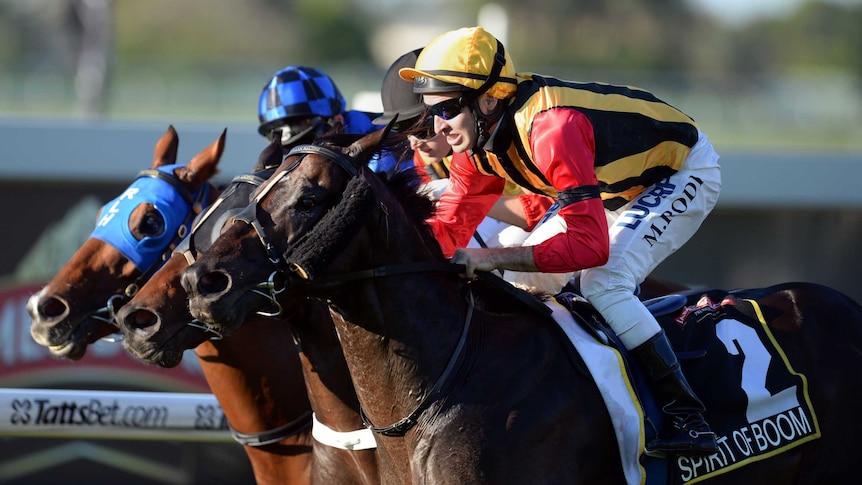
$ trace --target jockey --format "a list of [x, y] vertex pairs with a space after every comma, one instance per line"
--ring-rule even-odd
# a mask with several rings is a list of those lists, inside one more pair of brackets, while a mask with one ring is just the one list
[[[671, 420], [657, 439], [647, 444], [647, 451], [692, 455], [716, 453], [716, 437], [702, 416], [705, 408], [688, 383], [664, 332], [633, 291], [653, 269], [693, 235], [717, 202], [721, 184], [717, 153], [691, 118], [642, 89], [597, 83], [576, 83], [534, 74], [516, 74], [511, 58], [498, 40], [479, 26], [447, 32], [425, 46], [414, 67], [400, 70], [401, 78], [411, 82], [434, 118], [435, 132], [445, 136], [455, 152], [470, 156], [452, 158], [449, 186], [441, 196], [436, 214], [429, 221], [451, 262], [467, 265], [467, 275], [499, 269], [527, 272], [570, 273], [581, 270], [582, 295], [599, 311], [637, 361], [647, 371], [656, 399]], [[501, 195], [507, 179], [530, 191], [555, 198], [560, 210], [537, 228], [522, 246], [501, 248], [466, 248], [468, 238]]]
[[[374, 125], [385, 126], [397, 116], [393, 131], [399, 133], [409, 133], [407, 142], [400, 146], [397, 154], [389, 152], [391, 156], [372, 159], [369, 163], [369, 167], [376, 172], [389, 171], [396, 168], [401, 171], [414, 167], [416, 140], [428, 138], [429, 142], [435, 138], [442, 140], [436, 149], [438, 160], [449, 154], [451, 150], [442, 138], [435, 137], [431, 125], [416, 126], [424, 112], [425, 108], [420, 97], [412, 91], [412, 83], [405, 82], [399, 75], [400, 69], [404, 67], [413, 67], [421, 49], [416, 49], [401, 56], [391, 64], [384, 77], [381, 89], [381, 97], [384, 110], [380, 116], [373, 120]], [[428, 180], [424, 168], [424, 164], [416, 164], [416, 168], [424, 180]]]
[[[422, 48], [403, 54], [392, 64], [385, 75], [381, 91], [384, 113], [373, 122], [377, 125], [387, 125], [397, 114], [398, 120], [393, 128], [397, 132], [406, 133], [413, 159], [413, 163], [424, 184], [422, 190], [431, 198], [436, 201], [448, 185], [449, 169], [453, 156], [466, 156], [462, 154], [454, 154], [445, 138], [434, 132], [433, 117], [425, 115], [425, 107], [419, 94], [413, 92], [413, 84], [405, 81], [399, 76], [400, 69], [414, 67]], [[478, 227], [467, 247], [520, 245], [528, 234], [523, 228], [530, 224], [527, 220], [503, 209], [509, 200], [525, 195], [518, 185], [507, 183], [504, 195]], [[536, 208], [533, 212], [539, 219], [554, 202], [547, 197], [532, 194]], [[368, 164], [375, 171], [392, 168], [374, 164], [374, 160]]]
[[303, 66], [288, 66], [276, 72], [264, 87], [259, 99], [258, 114], [260, 123], [258, 132], [270, 141], [280, 137], [283, 147], [288, 148], [300, 144], [312, 142], [315, 137], [339, 124], [343, 127], [343, 133], [366, 134], [376, 129], [371, 120], [378, 114], [354, 110], [347, 111], [345, 99], [333, 81], [328, 75], [317, 69]]

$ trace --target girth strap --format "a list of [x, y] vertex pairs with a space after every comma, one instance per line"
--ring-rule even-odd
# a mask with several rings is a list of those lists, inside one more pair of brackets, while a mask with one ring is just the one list
[[460, 362], [471, 326], [474, 303], [472, 292], [468, 292], [469, 298], [469, 303], [464, 325], [460, 338], [445, 369], [431, 390], [412, 412], [408, 416], [389, 426], [383, 427], [376, 427], [371, 424], [361, 405], [359, 410], [361, 419], [371, 431], [386, 436], [394, 437], [403, 436], [416, 424], [419, 417], [442, 392], [444, 386], [448, 381], [456, 366]]
[[356, 450], [375, 449], [377, 445], [372, 431], [368, 428], [364, 428], [352, 431], [341, 432], [333, 430], [318, 420], [316, 414], [313, 417], [312, 435], [317, 442], [332, 447], [351, 451]]
[[258, 447], [275, 443], [292, 436], [311, 426], [312, 424], [312, 411], [307, 411], [303, 415], [287, 424], [274, 429], [258, 433], [242, 433], [229, 426], [231, 435], [235, 441], [244, 446]]

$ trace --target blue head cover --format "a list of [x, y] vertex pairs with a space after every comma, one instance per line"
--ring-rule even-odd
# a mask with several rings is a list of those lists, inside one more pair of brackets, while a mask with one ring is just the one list
[[[101, 209], [99, 219], [90, 237], [102, 240], [113, 247], [134, 264], [141, 272], [146, 271], [154, 265], [175, 238], [181, 226], [186, 226], [186, 232], [192, 220], [188, 215], [192, 209], [191, 200], [197, 199], [196, 194], [192, 194], [191, 199], [176, 186], [167, 181], [157, 177], [142, 175], [137, 178], [120, 196], [109, 202]], [[147, 202], [152, 203], [165, 220], [165, 230], [161, 235], [137, 240], [130, 230], [130, 217], [133, 210], [139, 205]], [[175, 177], [174, 170], [183, 165], [167, 165], [157, 169], [171, 177]], [[210, 185], [206, 184], [200, 190], [208, 190]]]

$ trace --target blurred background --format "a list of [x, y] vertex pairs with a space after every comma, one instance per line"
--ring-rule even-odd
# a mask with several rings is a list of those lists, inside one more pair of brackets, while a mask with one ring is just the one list
[[[598, 81], [644, 87], [695, 118], [721, 155], [724, 184], [721, 200], [699, 234], [657, 269], [655, 276], [694, 285], [730, 288], [803, 280], [831, 285], [862, 302], [858, 248], [862, 240], [862, 26], [862, 0], [500, 0], [495, 3], [473, 0], [0, 0], [0, 201], [8, 213], [0, 241], [0, 387], [88, 388], [207, 392], [192, 355], [174, 375], [158, 369], [141, 369], [117, 346], [96, 347], [82, 363], [54, 362], [30, 339], [24, 301], [61, 267], [90, 234], [98, 208], [125, 188], [139, 170], [149, 167], [155, 142], [170, 124], [180, 135], [180, 161], [186, 161], [229, 129], [219, 181], [249, 170], [266, 142], [257, 133], [257, 102], [264, 85], [282, 66], [304, 64], [322, 69], [334, 79], [353, 109], [381, 111], [379, 89], [390, 62], [451, 28], [481, 24], [504, 42], [518, 69], [579, 81]], [[67, 483], [68, 473], [87, 470], [92, 482], [165, 483], [140, 472], [144, 464], [100, 464], [83, 446], [119, 446], [106, 440], [69, 442], [0, 436], [0, 483]], [[167, 443], [182, 449], [153, 461], [175, 460], [171, 483], [250, 483], [250, 472], [240, 447], [226, 440], [221, 444]], [[50, 465], [32, 467], [33, 455], [58, 450]], [[119, 366], [136, 376], [98, 373]]]
[[102, 0], [2, 0], [0, 10], [0, 116], [164, 121], [199, 120], [254, 126], [259, 91], [275, 70], [290, 63], [316, 66], [331, 74], [349, 100], [364, 92], [378, 92], [383, 72], [396, 57], [449, 29], [481, 23], [504, 41], [519, 71], [539, 72], [575, 80], [600, 80], [648, 87], [695, 117], [717, 142], [725, 146], [814, 146], [832, 149], [859, 147], [862, 30], [857, 29], [862, 11], [859, 0], [569, 0], [501, 1], [493, 5], [479, 0], [246, 0], [122, 1]]

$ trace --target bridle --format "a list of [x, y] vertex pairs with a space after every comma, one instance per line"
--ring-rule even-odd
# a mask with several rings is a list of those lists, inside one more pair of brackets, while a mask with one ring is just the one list
[[[172, 171], [177, 165], [170, 165], [156, 169], [146, 169], [139, 172], [135, 180], [121, 196], [109, 203], [105, 207], [113, 203], [112, 210], [123, 204], [123, 197], [137, 184], [155, 189], [132, 192], [130, 198], [141, 193], [144, 202], [151, 202], [166, 218], [166, 225], [171, 218], [176, 221], [175, 228], [166, 229], [164, 238], [156, 242], [156, 247], [150, 247], [138, 254], [137, 249], [123, 231], [125, 222], [122, 218], [104, 218], [100, 214], [100, 220], [91, 236], [99, 239], [114, 247], [138, 267], [145, 267], [134, 281], [125, 287], [122, 292], [108, 297], [105, 306], [97, 309], [89, 314], [89, 318], [116, 326], [114, 319], [116, 310], [135, 295], [141, 286], [146, 281], [167, 261], [173, 250], [185, 237], [194, 218], [204, 207], [214, 187], [207, 181], [202, 187], [193, 193], [179, 181]], [[119, 337], [106, 336], [102, 340], [113, 342], [121, 340], [123, 335], [118, 330], [115, 334]], [[142, 241], [138, 243], [141, 248], [151, 241]], [[178, 204], [174, 197], [179, 197], [183, 204]]]
[[[261, 186], [274, 169], [270, 167], [255, 173], [238, 175], [232, 179], [229, 185], [220, 195], [212, 205], [195, 220], [188, 236], [174, 251], [183, 255], [190, 264], [194, 263], [199, 256], [198, 249], [194, 241], [196, 235], [215, 212], [226, 200], [234, 195], [242, 184], [248, 184], [252, 186]], [[300, 432], [312, 424], [312, 413], [309, 411], [286, 424], [276, 428], [257, 433], [244, 433], [237, 430], [228, 423], [228, 428], [233, 439], [242, 446], [259, 447], [277, 443]], [[223, 335], [211, 327], [196, 319], [194, 319], [185, 325], [212, 334], [210, 340], [223, 340]], [[214, 227], [210, 235], [210, 244], [218, 235], [218, 227]], [[226, 214], [232, 212], [228, 210]]]
[[[271, 303], [281, 308], [275, 298], [286, 289], [288, 279], [293, 275], [302, 274], [303, 270], [287, 260], [284, 255], [280, 254], [269, 240], [257, 217], [257, 211], [260, 203], [271, 191], [276, 184], [299, 165], [306, 155], [313, 154], [320, 155], [339, 165], [352, 177], [363, 177], [346, 155], [327, 148], [315, 145], [301, 145], [294, 148], [287, 154], [286, 158], [295, 155], [302, 155], [283, 171], [278, 173], [261, 188], [251, 204], [233, 219], [249, 224], [255, 231], [266, 252], [269, 260], [275, 268], [266, 281], [257, 285], [260, 294], [266, 294], [272, 299]], [[468, 304], [462, 332], [445, 368], [431, 389], [408, 416], [389, 426], [377, 427], [372, 424], [361, 406], [359, 412], [364, 424], [373, 432], [387, 436], [404, 436], [418, 421], [419, 416], [442, 394], [463, 357], [463, 352], [471, 326], [474, 304], [472, 289], [468, 286], [467, 298]], [[428, 271], [464, 274], [465, 266], [446, 262], [426, 261], [378, 267], [343, 274], [322, 276], [302, 283], [303, 287], [317, 287], [325, 285], [338, 284], [349, 281]], [[503, 282], [501, 288], [509, 287], [509, 292], [523, 299], [526, 294], [517, 290], [491, 273], [481, 273], [480, 277], [486, 280]], [[538, 305], [544, 313], [548, 313], [549, 309], [534, 299], [533, 305]], [[280, 275], [285, 282], [283, 286], [276, 287], [274, 282]]]
[[[236, 193], [240, 184], [248, 184], [255, 187], [261, 185], [274, 170], [270, 168], [255, 173], [238, 175], [233, 178], [228, 186], [208, 208], [196, 218], [187, 237], [172, 251], [182, 254], [190, 265], [196, 261], [199, 255], [195, 239], [202, 227], [222, 204]], [[192, 319], [186, 325], [212, 335], [209, 340], [221, 340], [224, 336], [212, 327], [196, 319]], [[209, 238], [210, 244], [218, 235], [218, 228], [214, 227]]]
[[[288, 264], [283, 256], [269, 240], [257, 216], [257, 212], [260, 202], [269, 194], [276, 184], [298, 167], [307, 155], [316, 154], [332, 161], [341, 167], [352, 177], [359, 177], [360, 173], [353, 165], [348, 157], [342, 153], [322, 146], [305, 144], [293, 147], [285, 156], [285, 160], [293, 155], [300, 155], [293, 163], [269, 179], [256, 195], [248, 207], [235, 216], [233, 220], [247, 223], [254, 229], [257, 236], [266, 251], [268, 260], [274, 267], [266, 281], [256, 284], [252, 291], [267, 298], [272, 310], [261, 310], [257, 312], [259, 315], [272, 317], [280, 315], [283, 309], [278, 300], [278, 295], [285, 291], [289, 275], [297, 271], [294, 265]], [[284, 281], [282, 285], [276, 284], [278, 280]]]

